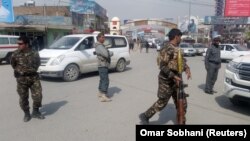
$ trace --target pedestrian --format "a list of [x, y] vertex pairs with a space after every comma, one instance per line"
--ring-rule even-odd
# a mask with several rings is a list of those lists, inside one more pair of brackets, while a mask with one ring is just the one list
[[[147, 124], [149, 123], [149, 119], [157, 112], [162, 110], [167, 104], [171, 96], [172, 96], [173, 100], [177, 109], [177, 86], [181, 80], [181, 79], [178, 75], [178, 66], [177, 62], [178, 46], [180, 43], [182, 34], [180, 30], [175, 28], [171, 30], [170, 31], [168, 35], [170, 42], [160, 50], [157, 60], [160, 70], [158, 77], [158, 94], [157, 92], [158, 100], [145, 112], [140, 114], [139, 117], [141, 121], [142, 124]], [[187, 78], [188, 79], [192, 78], [191, 77], [191, 73], [189, 67], [186, 63], [186, 61], [182, 61], [184, 62], [184, 69], [182, 69], [186, 72]], [[186, 98], [185, 99], [184, 106], [186, 110], [187, 105]]]
[[101, 102], [108, 102], [112, 100], [107, 96], [108, 92], [109, 82], [108, 69], [111, 62], [111, 56], [113, 56], [113, 52], [109, 51], [103, 44], [105, 40], [104, 34], [103, 33], [99, 33], [97, 36], [97, 43], [95, 45], [95, 49], [98, 61], [98, 69], [100, 78], [99, 85], [99, 90], [98, 97], [102, 98], [101, 99]]
[[134, 45], [134, 41], [133, 41], [132, 37], [129, 37], [129, 53], [132, 49], [133, 50]]
[[219, 45], [221, 41], [221, 35], [215, 34], [212, 37], [212, 43], [211, 47], [208, 48], [206, 52], [205, 61], [205, 67], [207, 72], [205, 88], [205, 93], [210, 94], [216, 93], [217, 92], [213, 90], [214, 85], [217, 79], [218, 74], [219, 70], [221, 67], [221, 58], [220, 49]]
[[148, 50], [150, 45], [149, 44], [147, 40], [145, 43], [146, 51], [147, 54], [148, 52]]
[[[31, 117], [40, 119], [44, 119], [45, 117], [40, 113], [39, 109], [42, 105], [42, 87], [41, 85], [39, 76], [37, 72], [38, 68], [40, 65], [40, 58], [38, 52], [34, 51], [32, 51], [32, 47], [29, 46], [29, 38], [25, 36], [20, 36], [17, 42], [18, 46], [18, 50], [14, 51], [11, 57], [11, 66], [13, 67], [14, 71], [14, 75], [16, 79], [17, 83], [17, 91], [19, 95], [19, 103], [21, 108], [24, 112], [24, 117], [23, 122], [28, 122], [31, 118]], [[31, 96], [33, 100], [33, 110], [32, 115], [30, 115], [29, 104], [29, 89], [31, 92]]]
[[32, 42], [32, 46], [34, 51], [39, 51], [40, 49], [38, 39], [36, 36]]

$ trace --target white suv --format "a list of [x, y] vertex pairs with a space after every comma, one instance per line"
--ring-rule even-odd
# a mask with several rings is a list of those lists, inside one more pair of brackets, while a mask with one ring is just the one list
[[[67, 81], [73, 81], [78, 79], [79, 75], [83, 73], [92, 72], [98, 70], [97, 59], [96, 55], [94, 53], [95, 51], [94, 44], [97, 40], [96, 38], [97, 34], [76, 34], [64, 36], [55, 42], [47, 48], [40, 51], [39, 53], [41, 60], [41, 65], [38, 70], [38, 71], [42, 77], [60, 77]], [[125, 36], [115, 35], [105, 35], [105, 41], [104, 43], [114, 55], [111, 58], [110, 69], [116, 69], [116, 71], [120, 72], [124, 71], [127, 65], [130, 64], [130, 59], [128, 42]]]
[[247, 56], [244, 56], [236, 58], [229, 62], [225, 70], [224, 89], [224, 94], [229, 98], [232, 103], [237, 105], [241, 104], [245, 102], [250, 102], [250, 55], [245, 55]]
[[222, 44], [220, 45], [221, 51], [221, 57], [222, 61], [227, 60], [231, 60], [237, 57], [246, 55], [250, 54], [250, 52], [247, 48], [243, 47], [241, 47], [237, 44]]

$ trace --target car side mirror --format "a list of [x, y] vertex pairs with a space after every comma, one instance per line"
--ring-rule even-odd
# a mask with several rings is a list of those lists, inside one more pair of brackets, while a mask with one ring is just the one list
[[230, 50], [233, 52], [234, 52], [237, 50], [235, 49]]

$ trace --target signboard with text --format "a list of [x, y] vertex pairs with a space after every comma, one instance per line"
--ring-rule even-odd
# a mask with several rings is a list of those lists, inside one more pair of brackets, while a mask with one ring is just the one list
[[250, 23], [250, 17], [229, 17], [213, 16], [205, 16], [204, 20], [204, 24], [207, 25], [249, 25]]
[[250, 17], [250, 0], [226, 0], [224, 14], [224, 16], [233, 17], [233, 16], [236, 17], [242, 17], [240, 16]]
[[0, 22], [8, 22], [10, 23], [14, 21], [14, 16], [13, 9], [12, 0], [0, 0]]
[[94, 0], [71, 0], [70, 3], [70, 11], [73, 12], [80, 14], [94, 14], [94, 7], [95, 5]]

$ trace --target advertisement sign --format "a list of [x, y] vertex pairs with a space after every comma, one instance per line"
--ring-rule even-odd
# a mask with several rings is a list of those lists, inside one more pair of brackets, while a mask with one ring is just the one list
[[12, 0], [0, 0], [0, 22], [9, 22], [9, 23], [14, 21], [14, 16], [13, 9]]
[[249, 22], [250, 18], [246, 17], [229, 17], [213, 16], [205, 16], [204, 23], [206, 25], [212, 25], [210, 24], [215, 25], [245, 25], [249, 24], [250, 20]]
[[81, 14], [94, 14], [94, 10], [95, 4], [94, 0], [71, 0], [70, 3], [70, 11], [73, 12]]
[[250, 0], [226, 0], [224, 14], [224, 16], [230, 16], [239, 17], [241, 16], [250, 17]]

